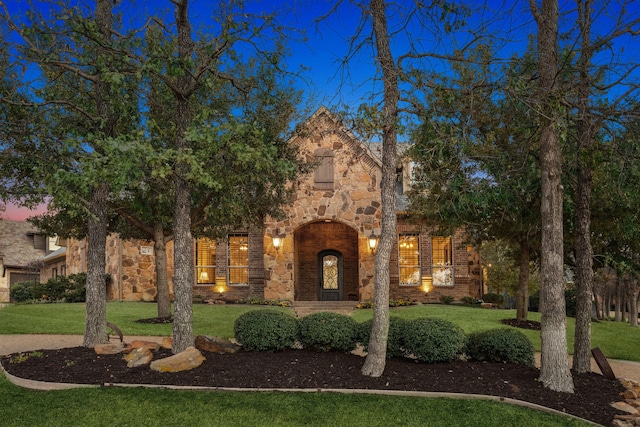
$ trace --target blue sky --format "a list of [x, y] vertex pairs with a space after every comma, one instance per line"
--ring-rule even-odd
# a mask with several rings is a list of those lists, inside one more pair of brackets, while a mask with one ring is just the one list
[[[380, 94], [382, 87], [380, 82], [374, 80], [377, 70], [370, 45], [365, 45], [360, 54], [351, 60], [347, 69], [339, 65], [349, 51], [348, 39], [353, 35], [361, 19], [361, 11], [348, 0], [342, 2], [336, 12], [320, 23], [316, 23], [318, 17], [325, 15], [335, 2], [323, 0], [309, 1], [293, 0], [285, 4], [291, 8], [289, 13], [281, 16], [282, 23], [297, 30], [289, 43], [292, 55], [288, 60], [290, 71], [297, 71], [301, 65], [307, 68], [297, 85], [309, 96], [313, 95], [315, 109], [321, 105], [338, 108], [344, 104], [354, 107], [369, 100], [372, 94]], [[486, 33], [491, 35], [504, 58], [524, 51], [528, 39], [536, 30], [527, 0], [502, 1], [498, 0], [475, 1], [464, 1], [466, 5], [474, 4], [478, 7], [475, 13], [466, 19], [468, 24], [465, 30], [456, 31], [448, 35], [435, 31], [441, 23], [433, 21], [413, 21], [408, 27], [400, 29], [398, 25], [406, 10], [397, 6], [389, 11], [389, 23], [391, 31], [398, 31], [391, 44], [396, 56], [409, 52], [412, 45], [414, 50], [446, 54], [456, 47], [464, 46], [470, 37], [469, 31], [485, 26]], [[143, 21], [146, 9], [166, 8], [171, 19], [171, 3], [167, 0], [121, 0], [124, 22], [138, 23]], [[618, 41], [597, 60], [604, 62], [610, 61], [612, 54], [621, 57], [626, 61], [635, 62], [640, 61], [640, 43], [627, 37]], [[192, 0], [190, 14], [194, 21], [194, 26], [211, 24], [212, 2], [205, 0]], [[620, 11], [618, 1], [612, 1], [609, 8], [598, 13], [595, 33], [607, 33], [610, 29], [612, 20]], [[562, 26], [564, 30], [575, 29], [575, 1], [560, 0], [562, 15]], [[283, 5], [282, 0], [247, 0], [251, 11], [270, 11]], [[624, 14], [627, 19], [640, 19], [640, 1], [634, 1], [626, 8]], [[5, 2], [12, 14], [19, 14], [28, 6], [26, 1], [11, 0]], [[434, 59], [423, 62], [424, 66], [436, 71], [445, 73], [446, 69], [441, 61]], [[5, 218], [21, 218], [10, 205], [9, 210], [1, 215]], [[77, 0], [78, 4], [93, 9], [93, 2], [88, 0]], [[397, 0], [393, 5], [413, 5], [413, 0]], [[366, 28], [362, 36], [370, 36], [370, 28]], [[603, 2], [596, 2], [599, 8]]]

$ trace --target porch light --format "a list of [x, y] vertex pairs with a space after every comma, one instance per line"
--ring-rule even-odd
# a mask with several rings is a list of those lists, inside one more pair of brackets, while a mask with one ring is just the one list
[[272, 238], [274, 250], [278, 251], [281, 249], [283, 241], [283, 237], [279, 236], [273, 236]]
[[376, 248], [378, 243], [378, 237], [372, 232], [368, 239], [368, 244], [370, 251], [372, 254], [375, 253]]

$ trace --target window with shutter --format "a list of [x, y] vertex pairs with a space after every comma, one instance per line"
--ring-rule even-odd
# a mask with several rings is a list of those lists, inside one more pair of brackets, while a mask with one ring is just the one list
[[314, 188], [320, 190], [334, 190], [334, 168], [333, 164], [334, 158], [334, 153], [331, 149], [325, 148], [319, 148], [314, 153], [316, 160], [319, 164], [314, 173]]

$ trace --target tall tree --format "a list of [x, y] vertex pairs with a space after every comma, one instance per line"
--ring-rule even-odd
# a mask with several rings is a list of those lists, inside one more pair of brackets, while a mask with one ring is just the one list
[[[575, 109], [576, 163], [576, 184], [574, 238], [575, 242], [577, 299], [573, 367], [576, 372], [590, 372], [591, 324], [591, 312], [593, 288], [593, 249], [591, 241], [591, 212], [593, 185], [593, 171], [596, 166], [596, 159], [601, 157], [595, 152], [602, 148], [597, 141], [606, 121], [614, 121], [629, 108], [629, 101], [639, 88], [637, 80], [632, 77], [638, 66], [637, 62], [627, 63], [620, 54], [607, 47], [613, 44], [622, 43], [623, 38], [631, 40], [639, 34], [640, 17], [630, 9], [626, 1], [618, 5], [608, 2], [600, 6], [601, 10], [594, 10], [594, 2], [590, 0], [577, 0], [577, 54], [575, 89], [575, 99], [569, 99]], [[609, 52], [609, 60], [594, 64], [594, 57]], [[615, 68], [615, 73], [605, 71]], [[610, 12], [601, 14], [605, 9]]]
[[[285, 147], [282, 138], [293, 112], [290, 95], [278, 103], [279, 89], [265, 81], [246, 71], [254, 68], [275, 70], [273, 76], [281, 75], [281, 58], [286, 54], [282, 31], [271, 14], [252, 15], [242, 2], [218, 3], [215, 11], [217, 32], [196, 39], [189, 14], [189, 0], [174, 0], [175, 34], [163, 25], [158, 29], [170, 39], [154, 44], [144, 71], [161, 83], [172, 96], [170, 147], [158, 154], [170, 167], [160, 167], [173, 178], [174, 291], [173, 352], [180, 352], [194, 343], [192, 303], [193, 274], [192, 241], [194, 226], [200, 227], [199, 235], [215, 235], [219, 225], [228, 226], [229, 222], [219, 221], [236, 214], [231, 205], [240, 206], [250, 200], [257, 200], [249, 217], [254, 220], [267, 212], [267, 205], [278, 206], [285, 199], [275, 200], [286, 191], [286, 183], [300, 170], [293, 151]], [[223, 107], [215, 103], [219, 91], [224, 91], [238, 104]], [[245, 68], [240, 65], [247, 50], [254, 52], [255, 62], [247, 61]], [[213, 93], [202, 109], [200, 101], [207, 92]], [[236, 220], [251, 209], [237, 209]], [[235, 162], [232, 170], [226, 170], [227, 160]], [[233, 115], [239, 112], [246, 115], [245, 119]], [[252, 96], [262, 96], [259, 103]], [[220, 204], [220, 197], [228, 201]]]
[[540, 379], [545, 387], [555, 391], [570, 392], [574, 391], [573, 380], [569, 368], [565, 318], [566, 314], [564, 296], [563, 219], [562, 155], [558, 124], [559, 107], [557, 103], [558, 51], [558, 28], [559, 12], [557, 0], [543, 0], [540, 9], [534, 0], [530, 0], [530, 8], [538, 27], [537, 47], [538, 55], [538, 109], [541, 126], [540, 145], [541, 192], [542, 196], [541, 211], [542, 230], [541, 235], [541, 283], [540, 298], [541, 320], [541, 372]]
[[533, 55], [528, 53], [521, 57], [514, 57], [507, 66], [492, 65], [497, 58], [490, 46], [481, 45], [462, 60], [451, 64], [451, 75], [438, 78], [440, 83], [426, 95], [427, 103], [422, 124], [417, 133], [416, 141], [409, 153], [415, 164], [409, 209], [413, 216], [421, 220], [428, 226], [441, 232], [450, 232], [464, 226], [470, 242], [478, 245], [484, 240], [500, 239], [519, 249], [510, 252], [519, 268], [517, 295], [517, 318], [525, 321], [527, 317], [531, 260], [537, 253], [540, 232], [539, 197], [540, 174], [536, 161], [539, 153], [537, 129], [530, 119], [530, 109], [524, 100], [530, 96], [535, 73]]
[[382, 114], [382, 138], [383, 142], [382, 165], [381, 197], [382, 205], [382, 231], [375, 259], [374, 315], [369, 350], [362, 371], [363, 375], [378, 377], [383, 374], [386, 363], [386, 352], [389, 324], [389, 310], [388, 306], [390, 277], [389, 272], [389, 264], [391, 252], [396, 235], [396, 198], [395, 191], [397, 152], [397, 133], [398, 109], [400, 94], [398, 86], [398, 70], [392, 54], [387, 19], [386, 5], [384, 0], [371, 0], [370, 6], [376, 45], [377, 60], [382, 71], [384, 91]]
[[[35, 179], [44, 191], [55, 198], [54, 208], [74, 207], [86, 211], [88, 244], [86, 324], [83, 344], [89, 347], [107, 341], [106, 322], [105, 248], [108, 223], [108, 200], [112, 192], [118, 190], [110, 185], [111, 166], [108, 160], [108, 153], [123, 132], [129, 132], [137, 117], [136, 106], [126, 100], [130, 82], [121, 72], [127, 65], [113, 54], [113, 47], [129, 41], [118, 30], [113, 11], [114, 1], [98, 0], [92, 13], [62, 1], [58, 7], [43, 13], [34, 4], [31, 20], [17, 22], [13, 20], [6, 6], [2, 4], [2, 21], [15, 33], [17, 41], [14, 48], [18, 55], [16, 62], [26, 68], [35, 68], [41, 82], [32, 84], [24, 79], [20, 82], [25, 93], [30, 94], [29, 103], [21, 102], [20, 107], [34, 109], [38, 112], [32, 119], [41, 124], [28, 129], [21, 137], [21, 152], [13, 150], [14, 158], [24, 156], [30, 157], [38, 147], [47, 146], [47, 152], [54, 156], [29, 166], [38, 170]], [[3, 102], [12, 102], [10, 98], [3, 97]], [[51, 163], [56, 163], [59, 169], [51, 168]]]

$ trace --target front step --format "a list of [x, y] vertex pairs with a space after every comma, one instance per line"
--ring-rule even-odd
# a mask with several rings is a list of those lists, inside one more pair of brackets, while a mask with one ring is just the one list
[[313, 313], [320, 312], [334, 312], [349, 315], [356, 308], [357, 302], [351, 301], [295, 301], [293, 304], [293, 308], [296, 316], [300, 318]]

